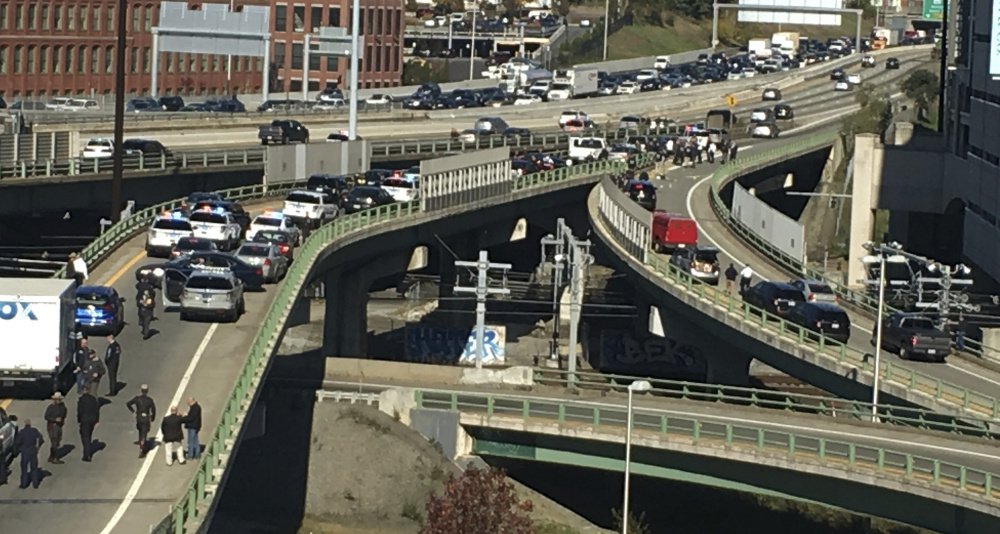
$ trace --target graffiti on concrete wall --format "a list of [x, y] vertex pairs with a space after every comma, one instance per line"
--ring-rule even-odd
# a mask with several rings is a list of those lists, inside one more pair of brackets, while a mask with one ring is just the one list
[[[407, 361], [422, 363], [475, 365], [477, 355], [476, 344], [476, 333], [474, 328], [450, 328], [420, 325], [408, 325], [406, 329], [405, 342]], [[487, 325], [484, 334], [484, 365], [503, 365], [505, 361], [506, 327]]]
[[600, 347], [599, 369], [603, 372], [629, 374], [639, 374], [667, 378], [679, 378], [704, 379], [707, 374], [707, 360], [700, 348], [668, 337], [650, 337], [643, 339], [638, 339], [629, 331], [603, 330], [600, 336]]

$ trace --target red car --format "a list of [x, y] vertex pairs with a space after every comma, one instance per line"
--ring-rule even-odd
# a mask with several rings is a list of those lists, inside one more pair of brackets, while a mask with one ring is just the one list
[[697, 246], [698, 238], [698, 232], [697, 223], [692, 219], [686, 216], [660, 211], [656, 211], [653, 216], [651, 232], [651, 240], [654, 250], [661, 252], [672, 251], [677, 248]]

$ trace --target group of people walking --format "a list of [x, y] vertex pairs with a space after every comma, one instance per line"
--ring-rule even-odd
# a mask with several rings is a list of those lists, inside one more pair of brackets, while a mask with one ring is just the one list
[[705, 136], [692, 136], [690, 137], [671, 137], [666, 140], [659, 151], [660, 156], [664, 159], [672, 161], [674, 165], [684, 167], [693, 167], [704, 162], [713, 163], [717, 160], [722, 164], [736, 159], [738, 151], [738, 144], [733, 140], [729, 139], [718, 143]]

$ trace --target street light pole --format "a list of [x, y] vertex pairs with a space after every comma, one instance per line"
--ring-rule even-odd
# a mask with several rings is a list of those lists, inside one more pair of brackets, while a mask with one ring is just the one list
[[125, 55], [128, 1], [120, 0], [117, 4], [117, 36], [115, 60], [115, 97], [112, 164], [111, 212], [110, 217], [112, 221], [119, 222], [122, 211], [123, 163], [123, 139], [126, 80], [125, 70], [126, 64]]
[[360, 41], [359, 37], [360, 27], [360, 0], [353, 0], [352, 4], [351, 27], [351, 51], [349, 65], [350, 73], [349, 82], [350, 88], [348, 138], [353, 141], [357, 139], [357, 120], [358, 98], [358, 72], [360, 65], [359, 54], [360, 56]]
[[471, 82], [474, 78], [475, 50], [476, 32], [476, 18], [477, 10], [472, 10], [472, 20], [471, 41], [470, 48], [469, 71], [469, 79]]
[[605, 10], [604, 25], [603, 32], [604, 30], [603, 43], [603, 61], [607, 61], [608, 55], [608, 42], [609, 26], [609, 22], [610, 0], [605, 0]]
[[633, 396], [634, 392], [642, 392], [651, 390], [652, 386], [650, 382], [643, 380], [633, 382], [628, 386], [626, 442], [624, 474], [624, 483], [622, 513], [622, 523], [621, 534], [628, 534], [629, 508], [630, 476], [631, 448], [631, 441], [633, 422]]
[[880, 379], [880, 356], [882, 340], [884, 303], [885, 279], [886, 261], [884, 249], [880, 255], [880, 265], [879, 296], [877, 317], [876, 334], [874, 372], [872, 399], [872, 422], [878, 422], [878, 410]]

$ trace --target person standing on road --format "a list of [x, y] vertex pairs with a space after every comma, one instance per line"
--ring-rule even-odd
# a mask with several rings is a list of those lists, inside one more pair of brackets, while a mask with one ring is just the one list
[[21, 472], [19, 488], [26, 489], [30, 483], [36, 490], [39, 486], [42, 476], [38, 466], [38, 452], [45, 441], [41, 433], [33, 427], [30, 419], [25, 419], [23, 428], [19, 429], [14, 440], [14, 448], [20, 456], [20, 466]]
[[51, 396], [52, 402], [46, 409], [44, 416], [46, 423], [47, 432], [50, 442], [50, 454], [47, 462], [54, 464], [61, 464], [65, 463], [59, 458], [59, 449], [61, 445], [63, 433], [63, 428], [67, 415], [67, 409], [62, 400], [63, 398], [61, 393], [57, 391]]
[[149, 281], [144, 279], [136, 285], [137, 295], [136, 299], [138, 315], [142, 333], [143, 340], [149, 339], [149, 329], [151, 321], [154, 319], [155, 299], [155, 289]]
[[91, 392], [95, 395], [99, 395], [100, 385], [101, 381], [107, 370], [93, 349], [89, 349], [89, 358], [85, 368], [85, 372], [87, 383]]
[[715, 163], [717, 147], [715, 141], [708, 143], [707, 152], [708, 163]]
[[202, 408], [193, 396], [188, 399], [188, 410], [183, 420], [187, 435], [187, 456], [190, 460], [200, 458], [201, 448], [198, 436], [202, 425]]
[[116, 395], [118, 388], [118, 374], [121, 356], [121, 347], [113, 334], [107, 334], [108, 345], [105, 352], [104, 363], [106, 367], [109, 379], [109, 386], [108, 395], [112, 396]]
[[183, 418], [179, 415], [177, 406], [170, 406], [170, 415], [166, 416], [161, 423], [161, 430], [164, 447], [166, 464], [172, 467], [175, 453], [180, 464], [185, 464], [186, 462], [182, 445], [183, 437]]
[[155, 402], [148, 395], [149, 385], [143, 384], [140, 389], [140, 394], [134, 397], [126, 403], [126, 407], [136, 416], [136, 428], [138, 432], [138, 439], [135, 443], [139, 446], [139, 458], [143, 457], [147, 454], [148, 436], [152, 422], [155, 420], [156, 410]]
[[726, 279], [726, 292], [731, 294], [737, 277], [738, 273], [733, 263], [730, 263], [724, 274]]
[[79, 429], [81, 440], [81, 444], [84, 462], [90, 462], [93, 454], [93, 432], [99, 422], [100, 414], [100, 405], [98, 400], [90, 391], [88, 387], [85, 387], [83, 393], [78, 400], [77, 407], [77, 418], [79, 425]]
[[738, 151], [738, 147], [736, 141], [731, 141], [729, 151], [729, 161], [735, 161], [737, 156]]
[[83, 390], [87, 383], [85, 369], [88, 363], [90, 350], [87, 337], [83, 337], [79, 339], [78, 346], [74, 354], [74, 372], [76, 377], [77, 393], [82, 394]]
[[84, 259], [78, 253], [74, 252], [68, 256], [69, 262], [67, 270], [76, 281], [78, 287], [83, 285], [89, 276], [88, 267]]
[[753, 271], [749, 265], [745, 265], [740, 272], [740, 295], [744, 294], [749, 288], [751, 284], [753, 275]]

